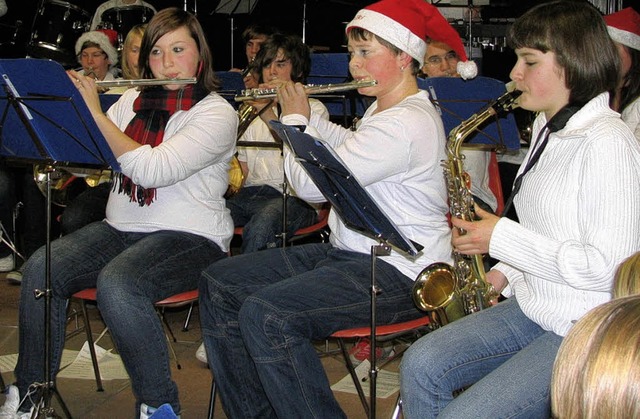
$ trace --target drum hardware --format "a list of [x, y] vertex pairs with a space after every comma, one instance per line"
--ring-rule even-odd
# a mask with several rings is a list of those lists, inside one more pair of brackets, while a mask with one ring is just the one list
[[70, 3], [56, 0], [42, 0], [35, 16], [31, 32], [31, 38], [27, 46], [28, 55], [38, 58], [48, 58], [59, 62], [65, 66], [71, 66], [77, 63], [75, 52], [75, 42], [81, 34], [89, 30], [91, 15], [83, 9]]
[[125, 38], [130, 30], [137, 25], [147, 23], [155, 14], [154, 10], [142, 5], [133, 5], [129, 6], [121, 6], [105, 10], [100, 17], [101, 24], [98, 26], [102, 29], [111, 29], [117, 31], [117, 43], [116, 47], [118, 52], [122, 52]]

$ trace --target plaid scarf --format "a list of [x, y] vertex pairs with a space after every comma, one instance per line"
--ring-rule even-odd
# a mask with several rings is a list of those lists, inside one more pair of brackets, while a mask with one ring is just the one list
[[[174, 113], [181, 110], [187, 111], [202, 99], [208, 95], [208, 91], [197, 85], [190, 85], [177, 90], [166, 90], [160, 86], [142, 91], [133, 103], [133, 110], [136, 114], [129, 123], [124, 132], [138, 143], [155, 147], [162, 143], [167, 122]], [[149, 205], [153, 202], [156, 195], [156, 188], [144, 188], [136, 184], [128, 177], [119, 172], [113, 187], [119, 194], [124, 193], [129, 196], [131, 202], [137, 202], [140, 206]]]

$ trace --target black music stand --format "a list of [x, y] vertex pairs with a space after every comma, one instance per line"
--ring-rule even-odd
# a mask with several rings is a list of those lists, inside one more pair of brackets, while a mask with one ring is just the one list
[[258, 0], [222, 0], [218, 5], [211, 13], [212, 14], [217, 13], [229, 15], [230, 21], [230, 53], [231, 57], [230, 66], [232, 69], [234, 66], [234, 31], [235, 33], [234, 18], [236, 14], [250, 14], [257, 4]]
[[390, 255], [391, 248], [415, 257], [422, 250], [422, 246], [408, 239], [383, 212], [328, 144], [300, 131], [297, 127], [285, 125], [276, 121], [271, 121], [270, 125], [282, 140], [292, 151], [304, 169], [347, 226], [379, 242], [371, 247], [371, 322], [370, 326], [371, 368], [369, 372], [370, 382], [370, 403], [369, 416], [375, 419], [377, 366], [376, 353], [376, 296], [381, 290], [376, 286], [375, 277], [376, 257]]
[[58, 417], [51, 405], [51, 396], [56, 396], [66, 416], [70, 418], [70, 413], [56, 388], [51, 376], [51, 270], [51, 172], [58, 166], [105, 168], [109, 166], [114, 170], [119, 170], [119, 166], [105, 139], [100, 132], [83, 99], [61, 65], [54, 61], [34, 59], [16, 59], [12, 60], [0, 60], [0, 84], [3, 91], [0, 95], [0, 157], [32, 163], [38, 162], [47, 165], [46, 221], [47, 227], [45, 250], [45, 290], [34, 289], [35, 299], [44, 298], [45, 324], [45, 342], [44, 383], [33, 383], [31, 387], [40, 388], [32, 417]]

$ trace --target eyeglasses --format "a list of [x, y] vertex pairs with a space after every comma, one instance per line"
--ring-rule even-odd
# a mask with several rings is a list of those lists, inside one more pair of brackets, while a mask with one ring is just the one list
[[459, 58], [455, 52], [451, 51], [441, 56], [437, 56], [437, 55], [429, 57], [426, 62], [428, 65], [435, 66], [439, 66], [443, 63], [443, 59], [447, 61], [457, 61], [460, 59]]

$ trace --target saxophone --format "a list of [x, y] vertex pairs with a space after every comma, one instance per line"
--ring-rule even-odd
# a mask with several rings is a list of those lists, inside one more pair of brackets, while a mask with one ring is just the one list
[[[497, 298], [498, 294], [493, 287], [486, 279], [482, 255], [464, 255], [453, 252], [453, 265], [439, 262], [431, 264], [421, 271], [416, 280], [412, 292], [413, 301], [421, 310], [433, 313], [432, 318], [436, 324], [442, 325], [468, 314], [482, 310], [490, 305], [491, 300]], [[473, 200], [470, 189], [470, 179], [463, 166], [463, 157], [460, 152], [464, 140], [489, 118], [502, 116], [518, 106], [515, 100], [521, 95], [520, 91], [515, 90], [505, 93], [481, 111], [468, 118], [450, 132], [447, 142], [447, 160], [442, 162], [443, 169], [448, 192], [450, 213], [454, 217], [470, 221], [476, 218]]]

